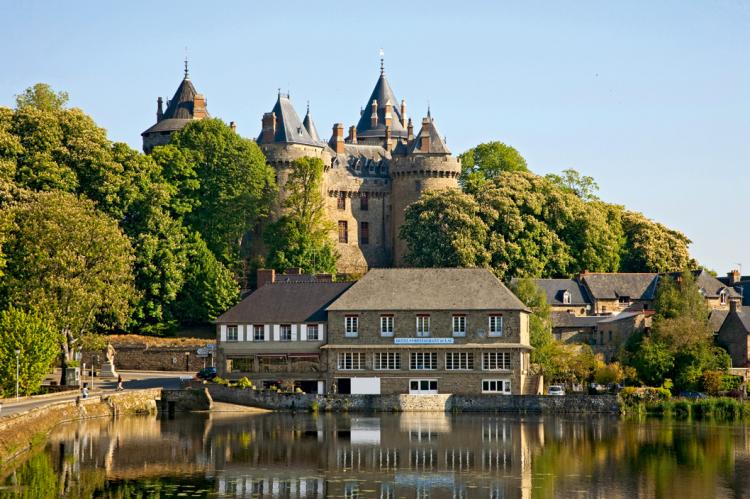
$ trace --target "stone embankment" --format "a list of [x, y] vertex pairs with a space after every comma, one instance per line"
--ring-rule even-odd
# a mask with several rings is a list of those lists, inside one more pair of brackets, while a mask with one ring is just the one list
[[84, 400], [52, 401], [44, 406], [1, 418], [0, 423], [0, 470], [20, 455], [35, 445], [42, 443], [50, 431], [57, 425], [64, 422], [90, 418], [134, 414], [155, 414], [157, 409], [156, 400], [160, 398], [161, 389], [149, 389], [97, 396]]
[[216, 384], [207, 384], [211, 398], [215, 401], [262, 408], [272, 410], [296, 410], [309, 411], [314, 410], [338, 412], [471, 412], [546, 413], [606, 413], [619, 414], [620, 404], [616, 395], [569, 395], [565, 397], [524, 395], [489, 395], [463, 396], [447, 394], [427, 395], [343, 395], [279, 394], [266, 391], [232, 388]]

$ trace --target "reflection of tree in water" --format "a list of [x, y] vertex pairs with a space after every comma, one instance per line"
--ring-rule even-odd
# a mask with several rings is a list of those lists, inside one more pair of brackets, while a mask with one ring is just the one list
[[0, 489], [0, 498], [16, 498], [41, 499], [63, 497], [79, 498], [94, 497], [96, 491], [101, 490], [105, 482], [105, 475], [103, 470], [88, 469], [80, 470], [76, 474], [70, 473], [71, 467], [75, 465], [74, 460], [63, 457], [63, 467], [66, 471], [59, 473], [55, 468], [53, 460], [54, 456], [50, 453], [40, 451], [32, 456], [21, 466], [6, 478], [3, 484], [5, 488]]
[[[564, 496], [578, 490], [588, 490], [592, 496], [651, 497], [714, 497], [721, 488], [734, 479], [736, 464], [737, 427], [699, 424], [675, 424], [658, 421], [634, 422], [612, 420], [610, 424], [599, 427], [582, 422], [561, 425], [556, 431], [545, 431], [545, 443], [533, 457], [533, 497]], [[742, 461], [746, 461], [747, 453], [741, 451]]]

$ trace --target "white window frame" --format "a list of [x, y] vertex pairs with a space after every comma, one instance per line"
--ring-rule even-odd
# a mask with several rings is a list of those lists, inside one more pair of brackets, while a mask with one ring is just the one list
[[[288, 342], [292, 341], [292, 324], [281, 324], [279, 327], [279, 341], [284, 342]], [[288, 332], [288, 335], [285, 335], [285, 332]]]
[[488, 317], [488, 337], [503, 337], [503, 314], [490, 314]]
[[720, 303], [721, 305], [725, 305], [727, 301], [727, 293], [723, 290], [719, 293]]
[[227, 325], [226, 330], [226, 342], [237, 342], [239, 339], [239, 325]]
[[[438, 388], [438, 379], [409, 379], [409, 394], [435, 394], [439, 393]], [[415, 382], [419, 385], [416, 389], [412, 388], [412, 387]], [[427, 383], [427, 389], [423, 388], [424, 383]], [[434, 389], [431, 387], [434, 383]]]
[[[252, 326], [253, 330], [253, 341], [265, 341], [265, 329], [264, 325], [254, 325]], [[258, 335], [258, 331], [260, 331], [260, 335]]]
[[358, 336], [358, 323], [359, 315], [345, 315], [345, 337], [353, 338]]
[[373, 370], [384, 371], [400, 370], [401, 366], [400, 360], [400, 352], [392, 352], [387, 351], [383, 352], [375, 352], [373, 355]]
[[455, 352], [446, 352], [445, 357], [445, 369], [453, 371], [469, 371], [474, 369], [474, 363], [473, 352], [466, 352], [459, 351]]
[[430, 337], [430, 314], [421, 314], [416, 316], [416, 337]]
[[393, 337], [395, 332], [395, 320], [393, 315], [380, 315], [380, 333], [382, 337]]
[[563, 293], [563, 304], [571, 304], [571, 293], [567, 290], [566, 289]]
[[467, 319], [466, 315], [457, 314], [452, 316], [452, 335], [455, 337], [466, 337]]
[[487, 371], [508, 371], [512, 370], [512, 360], [510, 352], [504, 351], [490, 351], [482, 353], [482, 370]]
[[365, 366], [365, 354], [361, 352], [339, 352], [337, 355], [337, 370], [342, 371], [357, 371], [364, 370]]
[[509, 395], [512, 393], [511, 388], [511, 380], [505, 379], [483, 379], [481, 383], [482, 393], [497, 394]]
[[[319, 324], [307, 324], [306, 329], [306, 341], [321, 341], [320, 331], [321, 333], [321, 328]], [[311, 331], [315, 331], [315, 335], [311, 337]]]
[[426, 371], [437, 370], [437, 352], [410, 352], [409, 361], [409, 369], [415, 371]]

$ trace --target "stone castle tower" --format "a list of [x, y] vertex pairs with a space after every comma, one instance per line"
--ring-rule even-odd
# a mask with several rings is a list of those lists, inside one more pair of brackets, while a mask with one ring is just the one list
[[[323, 187], [327, 214], [335, 229], [331, 236], [339, 253], [338, 272], [362, 273], [371, 267], [404, 266], [405, 245], [399, 237], [406, 207], [427, 191], [448, 188], [458, 188], [458, 179], [461, 170], [459, 160], [452, 155], [440, 134], [429, 110], [415, 136], [413, 122], [407, 115], [406, 103], [397, 99], [386, 78], [381, 58], [380, 75], [370, 96], [360, 113], [358, 123], [349, 127], [346, 136], [343, 123], [334, 124], [329, 141], [320, 138], [308, 106], [306, 115], [301, 120], [288, 95], [279, 92], [273, 109], [263, 115], [261, 131], [256, 140], [276, 174], [281, 200], [284, 196], [284, 187], [292, 162], [303, 157], [319, 157], [325, 165]], [[205, 97], [197, 93], [189, 78], [186, 65], [185, 76], [172, 100], [167, 102], [167, 112], [162, 112], [162, 100], [158, 98], [157, 123], [142, 134], [144, 151], [148, 154], [156, 145], [167, 144], [171, 133], [182, 128], [191, 120], [208, 116]]]
[[167, 100], [167, 111], [163, 112], [163, 102], [162, 97], [157, 97], [157, 122], [141, 134], [143, 139], [143, 151], [148, 154], [157, 146], [167, 144], [173, 132], [180, 130], [192, 120], [208, 117], [206, 98], [197, 92], [189, 77], [187, 59], [185, 62], [184, 77], [171, 100]]

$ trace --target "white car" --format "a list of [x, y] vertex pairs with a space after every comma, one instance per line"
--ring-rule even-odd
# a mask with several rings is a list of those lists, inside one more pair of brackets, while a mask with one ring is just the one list
[[549, 385], [547, 394], [553, 396], [563, 396], [566, 394], [564, 388], [560, 385]]

